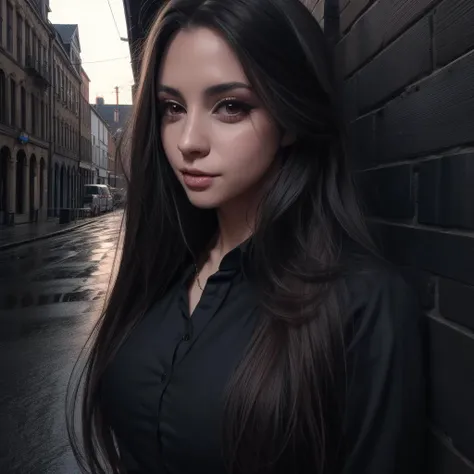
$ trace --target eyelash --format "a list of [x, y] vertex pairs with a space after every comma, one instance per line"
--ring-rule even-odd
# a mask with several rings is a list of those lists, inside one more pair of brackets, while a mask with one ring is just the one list
[[[240, 112], [236, 114], [224, 115], [220, 119], [227, 123], [234, 123], [240, 120], [242, 117], [247, 115], [254, 107], [242, 101], [232, 97], [227, 98], [223, 99], [216, 104], [213, 110], [213, 114], [222, 107], [231, 104], [236, 105]], [[171, 106], [176, 106], [182, 109], [185, 109], [180, 104], [174, 101], [168, 100], [164, 100], [160, 105], [161, 113], [162, 117], [166, 117], [168, 121], [169, 120], [173, 122], [177, 120], [179, 114], [167, 114], [168, 108]]]

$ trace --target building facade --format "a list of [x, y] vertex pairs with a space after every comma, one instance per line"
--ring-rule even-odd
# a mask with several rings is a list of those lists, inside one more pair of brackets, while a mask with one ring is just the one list
[[80, 119], [81, 75], [79, 34], [77, 25], [53, 25], [56, 32], [52, 50], [54, 97], [52, 104], [52, 124], [53, 132], [52, 161], [50, 169], [49, 205], [52, 215], [58, 215], [59, 209], [78, 206], [80, 202], [79, 192], [80, 132]]
[[87, 184], [92, 183], [94, 178], [94, 170], [92, 162], [91, 124], [91, 107], [89, 103], [89, 89], [90, 79], [82, 67], [81, 70], [81, 79], [82, 77], [80, 100], [80, 107], [79, 111], [80, 117], [80, 147], [79, 176], [79, 198], [81, 203], [84, 195], [84, 185]]
[[117, 171], [116, 150], [116, 144], [115, 139], [109, 127], [108, 130], [108, 183], [110, 186], [117, 187], [117, 175], [118, 169]]
[[51, 140], [50, 113], [51, 58], [49, 54], [54, 37], [54, 31], [46, 18], [50, 7], [48, 0], [0, 0], [0, 193], [0, 224], [11, 224], [47, 219], [47, 207], [48, 171], [50, 156], [50, 144]]
[[91, 128], [92, 150], [92, 162], [94, 169], [94, 176], [93, 183], [102, 184], [108, 184], [108, 170], [109, 166], [108, 161], [108, 137], [109, 131], [106, 122], [95, 109], [94, 107], [91, 107]]
[[123, 166], [124, 155], [123, 157], [124, 150], [120, 149], [121, 154], [117, 157], [117, 149], [120, 143], [120, 137], [126, 128], [131, 116], [133, 106], [129, 104], [122, 104], [114, 105], [105, 103], [103, 97], [97, 97], [95, 105], [93, 107], [100, 115], [106, 123], [109, 130], [109, 184], [115, 187], [122, 188], [126, 188], [126, 181]]
[[123, 166], [123, 152], [118, 154], [118, 148], [120, 144], [120, 138], [121, 132], [120, 130], [114, 134], [109, 126], [108, 131], [109, 131], [108, 140], [108, 153], [109, 173], [108, 184], [113, 187], [121, 189], [125, 189], [127, 186]]

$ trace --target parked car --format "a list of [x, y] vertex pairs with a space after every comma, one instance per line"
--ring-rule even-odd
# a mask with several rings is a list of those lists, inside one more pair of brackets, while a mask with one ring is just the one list
[[91, 209], [92, 215], [99, 215], [100, 213], [109, 211], [113, 210], [113, 198], [108, 187], [106, 185], [98, 184], [89, 184], [85, 186], [85, 191], [83, 203], [83, 207]]

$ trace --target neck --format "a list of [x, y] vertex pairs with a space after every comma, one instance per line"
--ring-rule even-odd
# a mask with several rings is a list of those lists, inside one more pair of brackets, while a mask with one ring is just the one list
[[215, 249], [223, 256], [246, 240], [252, 235], [254, 230], [255, 220], [253, 216], [246, 215], [246, 213], [238, 214], [235, 212], [218, 212], [219, 230], [219, 234]]
[[228, 202], [217, 209], [218, 225], [218, 237], [214, 246], [210, 252], [209, 259], [211, 264], [218, 266], [225, 255], [252, 236], [255, 230], [258, 207], [266, 187], [267, 181], [256, 184], [245, 196], [240, 196], [236, 199]]
[[217, 210], [218, 223], [219, 227], [218, 232], [218, 236], [215, 245], [210, 254], [210, 261], [211, 259], [217, 266], [224, 256], [229, 252], [251, 237], [255, 229], [256, 213], [257, 206], [246, 200], [239, 199], [238, 202], [230, 202], [223, 206]]

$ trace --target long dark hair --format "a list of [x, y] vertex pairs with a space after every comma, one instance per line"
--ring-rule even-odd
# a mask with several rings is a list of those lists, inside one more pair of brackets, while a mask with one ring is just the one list
[[[161, 142], [157, 87], [157, 78], [164, 51], [176, 32], [183, 28], [208, 27], [220, 33], [237, 54], [255, 90], [281, 128], [296, 136], [294, 144], [287, 148], [275, 181], [261, 203], [251, 249], [255, 285], [260, 304], [260, 321], [243, 359], [229, 382], [223, 424], [223, 448], [229, 472], [247, 474], [316, 472], [333, 474], [339, 471], [344, 449], [342, 427], [344, 411], [344, 340], [342, 330], [343, 309], [336, 283], [341, 280], [344, 242], [354, 242], [369, 249], [372, 245], [355, 197], [348, 166], [344, 132], [340, 119], [330, 55], [322, 30], [306, 8], [297, 0], [168, 0], [150, 29], [144, 50], [133, 118], [129, 128], [131, 160], [123, 251], [116, 281], [104, 312], [98, 323], [82, 380], [83, 384], [81, 411], [83, 458], [74, 433], [74, 406], [69, 411], [69, 432], [74, 451], [84, 469], [94, 473], [122, 473], [112, 430], [103, 418], [100, 402], [100, 379], [120, 346], [153, 303], [165, 294], [186, 266], [203, 251], [216, 231], [215, 211], [195, 208], [190, 204], [169, 165]], [[72, 398], [78, 400], [78, 384]]]

